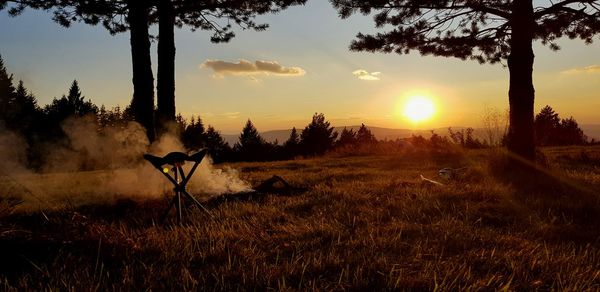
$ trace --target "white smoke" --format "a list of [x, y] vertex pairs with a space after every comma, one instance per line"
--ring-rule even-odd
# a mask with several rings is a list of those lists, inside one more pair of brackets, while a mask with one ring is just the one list
[[[119, 198], [143, 199], [148, 198], [161, 198], [171, 193], [173, 186], [163, 175], [148, 162], [141, 158], [146, 151], [156, 156], [163, 156], [172, 151], [186, 152], [181, 142], [173, 135], [164, 135], [150, 146], [143, 128], [137, 123], [131, 122], [124, 126], [103, 129], [99, 131], [94, 120], [89, 118], [79, 118], [66, 120], [62, 127], [68, 138], [68, 143], [63, 142], [47, 147], [47, 162], [41, 167], [42, 173], [34, 173], [26, 169], [25, 164], [28, 149], [24, 139], [13, 133], [0, 130], [0, 160], [5, 171], [0, 174], [0, 201], [3, 197], [19, 195], [24, 202], [25, 208], [54, 208], [99, 203], [107, 203]], [[250, 184], [240, 179], [237, 170], [226, 167], [222, 169], [215, 168], [210, 157], [205, 157], [190, 180], [188, 187], [189, 192], [200, 199], [227, 193], [241, 192], [250, 190]], [[193, 163], [189, 162], [183, 166], [187, 173]]]
[[8, 172], [17, 174], [27, 172], [25, 165], [27, 157], [27, 151], [28, 147], [25, 139], [13, 132], [0, 128], [0, 160], [1, 164], [0, 171], [0, 175]]

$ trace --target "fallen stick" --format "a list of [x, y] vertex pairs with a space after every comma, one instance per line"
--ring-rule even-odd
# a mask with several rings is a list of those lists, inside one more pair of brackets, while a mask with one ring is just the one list
[[426, 181], [436, 185], [443, 186], [444, 186], [446, 185], [439, 182], [435, 181], [425, 177], [421, 174], [420, 176], [423, 181]]

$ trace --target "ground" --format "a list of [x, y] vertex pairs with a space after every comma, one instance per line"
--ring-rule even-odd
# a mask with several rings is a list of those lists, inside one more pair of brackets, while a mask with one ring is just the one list
[[[31, 208], [26, 211], [12, 210], [8, 198], [0, 209], [0, 269], [0, 290], [44, 289], [77, 290], [173, 290], [178, 289], [241, 290], [339, 290], [472, 289], [495, 290], [600, 290], [600, 147], [568, 147], [543, 149], [544, 157], [538, 163], [545, 166], [536, 175], [502, 166], [501, 154], [488, 150], [447, 153], [411, 153], [370, 156], [317, 158], [278, 162], [232, 164], [244, 179], [255, 185], [277, 174], [300, 190], [292, 193], [283, 192], [210, 204], [210, 215], [200, 211], [190, 211], [183, 226], [157, 221], [166, 204], [163, 199], [121, 198], [111, 193], [112, 202], [64, 206], [43, 212]], [[436, 173], [443, 167], [468, 167], [463, 174], [452, 180], [441, 179]], [[445, 184], [438, 185], [423, 181], [421, 175]]]

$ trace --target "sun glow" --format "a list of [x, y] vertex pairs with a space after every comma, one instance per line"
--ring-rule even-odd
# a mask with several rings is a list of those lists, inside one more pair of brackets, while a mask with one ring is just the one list
[[409, 120], [416, 123], [428, 120], [432, 118], [435, 113], [435, 108], [434, 104], [431, 99], [425, 96], [413, 96], [408, 98], [403, 108], [403, 115]]

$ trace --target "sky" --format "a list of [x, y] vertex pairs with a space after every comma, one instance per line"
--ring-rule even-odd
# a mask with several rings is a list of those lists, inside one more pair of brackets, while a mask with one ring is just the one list
[[[270, 24], [270, 29], [262, 32], [236, 30], [237, 36], [227, 44], [211, 44], [210, 33], [181, 28], [176, 31], [176, 99], [177, 111], [187, 117], [200, 116], [204, 122], [227, 134], [238, 133], [249, 118], [260, 131], [305, 127], [315, 112], [322, 113], [335, 126], [365, 125], [392, 128], [429, 129], [453, 126], [480, 127], [486, 107], [505, 113], [508, 107], [508, 69], [499, 64], [490, 65], [456, 59], [430, 56], [350, 52], [348, 46], [358, 32], [376, 32], [371, 17], [357, 16], [342, 20], [328, 2], [323, 0], [309, 0], [305, 6], [293, 7], [275, 15], [261, 16], [256, 20]], [[29, 10], [17, 17], [9, 17], [5, 11], [0, 11], [0, 53], [9, 72], [14, 74], [15, 80], [22, 80], [42, 105], [66, 93], [73, 79], [77, 79], [84, 95], [97, 104], [125, 107], [130, 101], [132, 93], [129, 37], [127, 33], [112, 36], [101, 26], [96, 27], [78, 23], [69, 28], [64, 28], [53, 22], [49, 13]], [[556, 53], [536, 42], [535, 46], [534, 84], [536, 89], [536, 111], [549, 104], [563, 117], [573, 116], [580, 124], [600, 124], [600, 35], [591, 46], [580, 41], [564, 39], [557, 43], [563, 48]], [[433, 118], [417, 123], [409, 120], [403, 113], [403, 106], [412, 96], [425, 96], [434, 101], [435, 113]], [[156, 74], [156, 42], [152, 46], [154, 74]]]

